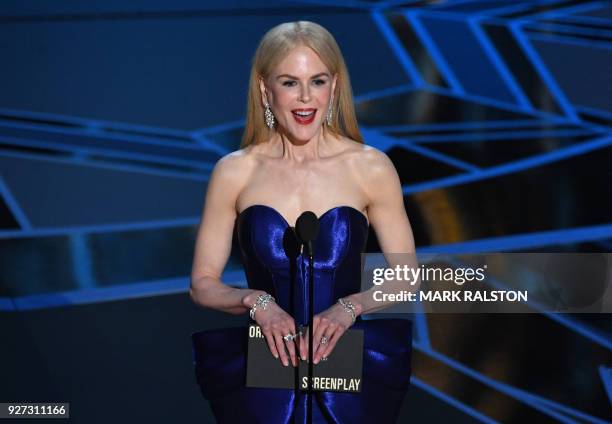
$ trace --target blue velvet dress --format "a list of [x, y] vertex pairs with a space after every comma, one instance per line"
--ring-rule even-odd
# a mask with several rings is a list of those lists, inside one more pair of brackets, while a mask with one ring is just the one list
[[[196, 379], [218, 422], [223, 423], [306, 423], [307, 392], [290, 389], [250, 388], [245, 386], [246, 370], [247, 331], [246, 327], [203, 331], [192, 334]], [[362, 320], [360, 316], [351, 328], [364, 329], [364, 346], [361, 393], [315, 392], [313, 402], [313, 423], [395, 423], [402, 403], [409, 386], [412, 332], [411, 321], [399, 319]], [[276, 209], [263, 205], [252, 205], [239, 214], [235, 227], [249, 287], [266, 291], [275, 297], [277, 304], [293, 316], [298, 325], [308, 323], [308, 257], [300, 253], [292, 228]], [[340, 298], [360, 291], [361, 254], [364, 250], [369, 226], [366, 217], [357, 209], [347, 206], [338, 206], [327, 211], [320, 218], [320, 230], [314, 245], [314, 310], [316, 314], [330, 307]]]

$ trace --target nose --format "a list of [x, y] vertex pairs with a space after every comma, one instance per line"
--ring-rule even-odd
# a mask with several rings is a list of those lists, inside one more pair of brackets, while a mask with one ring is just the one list
[[304, 86], [302, 86], [300, 94], [300, 101], [304, 103], [306, 103], [310, 101], [310, 94], [308, 85]]

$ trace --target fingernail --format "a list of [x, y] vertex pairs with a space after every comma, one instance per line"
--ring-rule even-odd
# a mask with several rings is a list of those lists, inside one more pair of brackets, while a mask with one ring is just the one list
[[314, 364], [318, 364], [319, 362], [319, 358], [315, 358], [314, 360]]
[[287, 361], [283, 361], [284, 366], [288, 366], [288, 362]]

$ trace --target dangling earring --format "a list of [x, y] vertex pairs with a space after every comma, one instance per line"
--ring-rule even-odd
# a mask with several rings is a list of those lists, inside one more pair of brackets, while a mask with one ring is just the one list
[[330, 102], [326, 116], [326, 122], [328, 126], [331, 126], [332, 124], [332, 117], [333, 99], [333, 93], [330, 100]]
[[268, 103], [269, 102], [265, 102], [265, 114], [264, 112], [266, 124], [271, 130], [274, 127], [275, 123], [275, 119], [273, 114]]

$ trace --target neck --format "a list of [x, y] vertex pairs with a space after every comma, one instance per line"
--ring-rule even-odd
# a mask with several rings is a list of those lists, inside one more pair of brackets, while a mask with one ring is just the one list
[[329, 151], [331, 138], [328, 132], [322, 129], [310, 139], [305, 141], [291, 139], [285, 132], [279, 132], [274, 139], [274, 146], [275, 156], [282, 159], [292, 161], [299, 164], [319, 159], [326, 156]]

